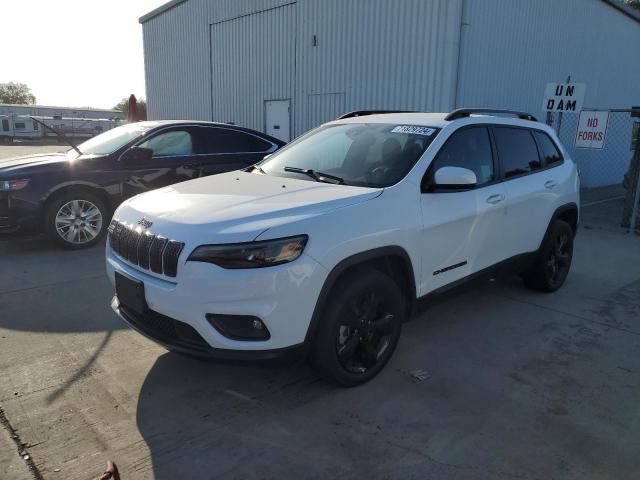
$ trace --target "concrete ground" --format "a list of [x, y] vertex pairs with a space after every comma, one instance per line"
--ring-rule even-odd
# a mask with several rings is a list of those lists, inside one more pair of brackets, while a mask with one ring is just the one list
[[[92, 479], [99, 474], [108, 458], [118, 463], [123, 479], [279, 478], [518, 479], [638, 479], [640, 472], [640, 237], [625, 232], [616, 225], [623, 203], [616, 188], [586, 192], [572, 270], [565, 286], [554, 295], [529, 292], [517, 278], [477, 281], [440, 298], [405, 326], [396, 355], [377, 379], [360, 388], [342, 389], [324, 383], [304, 364], [283, 366], [210, 363], [171, 354], [124, 326], [107, 307], [113, 292], [104, 275], [102, 246], [77, 253], [57, 250], [40, 237], [0, 239], [0, 408], [18, 437], [10, 440], [7, 430], [0, 428], [0, 479], [15, 480], [31, 478], [14, 442], [21, 442], [43, 479]], [[408, 372], [424, 368], [429, 377], [416, 384]]]

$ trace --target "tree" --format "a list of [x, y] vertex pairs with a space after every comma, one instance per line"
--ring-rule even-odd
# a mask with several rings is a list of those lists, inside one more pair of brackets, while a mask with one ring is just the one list
[[625, 0], [625, 3], [632, 7], [633, 8], [640, 10], [640, 0]]
[[[137, 100], [138, 116], [140, 120], [146, 120], [147, 118], [146, 102], [143, 98]], [[128, 113], [128, 105], [129, 97], [124, 98], [113, 107], [114, 110], [118, 110], [123, 112], [126, 117]]]
[[11, 82], [7, 83], [0, 83], [0, 103], [13, 104], [35, 104], [36, 98], [31, 91], [31, 89], [25, 84], [17, 82]]

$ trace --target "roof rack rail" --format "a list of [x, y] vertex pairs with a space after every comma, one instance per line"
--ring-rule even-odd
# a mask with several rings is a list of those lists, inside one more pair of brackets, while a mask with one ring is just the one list
[[480, 108], [461, 108], [452, 111], [445, 117], [444, 121], [450, 121], [462, 118], [468, 117], [473, 114], [505, 114], [517, 116], [519, 118], [524, 120], [537, 121], [536, 117], [528, 113], [524, 112], [500, 109]]
[[399, 113], [415, 113], [414, 111], [396, 110], [360, 110], [358, 111], [354, 111], [347, 113], [343, 114], [342, 116], [338, 117], [338, 120], [370, 115], [380, 114]]

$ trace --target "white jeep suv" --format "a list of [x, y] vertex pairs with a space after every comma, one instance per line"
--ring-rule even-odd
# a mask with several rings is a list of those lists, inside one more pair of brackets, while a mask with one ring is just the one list
[[106, 252], [107, 273], [117, 292], [111, 306], [132, 328], [174, 351], [227, 359], [265, 359], [300, 351], [306, 353], [321, 374], [344, 385], [358, 385], [372, 378], [383, 368], [397, 346], [401, 328], [417, 300], [502, 264], [516, 265], [530, 287], [549, 292], [561, 287], [569, 271], [579, 213], [579, 178], [577, 169], [552, 129], [525, 113], [463, 108], [450, 113], [354, 112], [313, 130], [249, 169], [189, 181], [135, 196], [119, 207], [110, 226]]

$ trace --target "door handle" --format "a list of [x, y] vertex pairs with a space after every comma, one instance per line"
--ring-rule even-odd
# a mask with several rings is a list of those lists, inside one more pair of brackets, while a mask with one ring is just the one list
[[497, 204], [501, 202], [506, 198], [503, 194], [496, 194], [489, 196], [486, 200], [487, 203], [492, 204]]
[[551, 189], [557, 186], [557, 182], [553, 180], [548, 180], [550, 181], [545, 182], [544, 187], [548, 189]]

